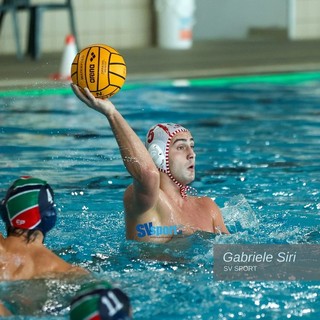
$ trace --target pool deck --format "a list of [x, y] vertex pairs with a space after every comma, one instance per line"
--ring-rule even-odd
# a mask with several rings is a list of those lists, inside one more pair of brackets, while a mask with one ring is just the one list
[[[126, 60], [127, 66], [127, 81], [157, 81], [167, 79], [208, 78], [257, 74], [320, 71], [320, 40], [314, 41], [292, 41], [280, 39], [251, 39], [238, 41], [213, 41], [195, 42], [192, 48], [187, 50], [171, 50], [154, 47], [146, 48], [119, 50]], [[35, 61], [26, 56], [21, 62], [13, 55], [0, 55], [0, 91], [34, 88], [65, 86], [66, 82], [57, 81], [52, 79], [52, 75], [58, 73], [61, 64], [62, 52], [57, 53], [43, 54], [39, 60]]]

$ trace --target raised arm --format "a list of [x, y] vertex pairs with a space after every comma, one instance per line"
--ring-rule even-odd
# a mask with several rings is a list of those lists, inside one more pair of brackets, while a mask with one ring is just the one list
[[115, 107], [110, 100], [103, 100], [94, 97], [87, 88], [84, 89], [85, 93], [84, 95], [77, 86], [72, 84], [72, 88], [77, 97], [88, 106], [106, 116], [108, 120], [118, 145], [125, 167], [135, 181], [133, 182], [134, 190], [135, 204], [140, 210], [145, 211], [152, 207], [156, 202], [159, 195], [160, 175], [153, 161], [141, 140], [140, 139]]

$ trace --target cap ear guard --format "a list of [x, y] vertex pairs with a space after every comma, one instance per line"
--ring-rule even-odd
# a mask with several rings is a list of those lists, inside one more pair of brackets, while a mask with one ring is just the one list
[[54, 203], [54, 194], [52, 189], [47, 183], [46, 185], [41, 187], [39, 194], [39, 206], [41, 217], [41, 221], [37, 229], [39, 229], [44, 235], [54, 227], [56, 223], [57, 217], [57, 215]]
[[0, 207], [0, 212], [1, 218], [5, 224], [7, 228], [8, 225], [10, 225], [10, 222], [8, 218], [8, 215], [5, 203], [5, 199], [4, 198], [1, 202]]
[[130, 304], [128, 296], [124, 292], [117, 288], [113, 288], [115, 289], [104, 290], [100, 293], [99, 308], [99, 312], [101, 320], [128, 320], [132, 318], [129, 317], [130, 311]]
[[152, 159], [156, 165], [159, 169], [163, 169], [165, 166], [165, 159], [166, 161], [165, 155], [162, 150], [158, 143], [153, 143], [149, 146], [148, 151], [150, 155], [151, 155]]

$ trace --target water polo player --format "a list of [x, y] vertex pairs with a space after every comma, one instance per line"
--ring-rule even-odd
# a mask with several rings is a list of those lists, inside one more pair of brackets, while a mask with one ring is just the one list
[[106, 100], [95, 98], [86, 87], [83, 94], [75, 84], [71, 86], [77, 97], [91, 108], [106, 116], [118, 145], [125, 166], [133, 179], [133, 183], [125, 190], [124, 199], [126, 230], [127, 238], [142, 241], [166, 242], [175, 236], [174, 231], [170, 234], [156, 234], [155, 230], [175, 230], [175, 225], [179, 230], [179, 235], [192, 233], [198, 230], [217, 233], [228, 233], [219, 208], [211, 198], [188, 195], [188, 186], [195, 178], [195, 162], [194, 141], [190, 131], [175, 124], [160, 124], [152, 128], [148, 133], [146, 147], [110, 100]]
[[74, 272], [86, 275], [87, 271], [79, 267], [74, 266], [66, 262], [43, 245], [44, 237], [55, 225], [57, 217], [54, 202], [54, 194], [52, 189], [46, 181], [27, 176], [18, 179], [11, 185], [1, 203], [0, 210], [2, 219], [6, 225], [7, 235], [5, 239], [0, 233], [0, 250], [1, 254], [0, 267], [0, 281], [20, 280], [43, 277], [56, 273]]

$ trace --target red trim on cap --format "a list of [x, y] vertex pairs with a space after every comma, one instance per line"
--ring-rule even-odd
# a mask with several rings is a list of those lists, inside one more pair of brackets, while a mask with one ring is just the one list
[[166, 169], [167, 173], [170, 178], [180, 189], [180, 193], [183, 198], [186, 198], [187, 196], [187, 191], [189, 188], [188, 186], [184, 185], [176, 180], [173, 176], [170, 170], [169, 163], [169, 154], [170, 144], [173, 137], [175, 135], [181, 132], [188, 132], [188, 130], [184, 128], [180, 128], [170, 134], [168, 139], [167, 141], [165, 153]]
[[37, 206], [32, 207], [18, 213], [11, 221], [11, 225], [16, 228], [25, 229], [32, 229], [36, 227], [41, 221], [41, 217], [40, 212], [38, 204]]

